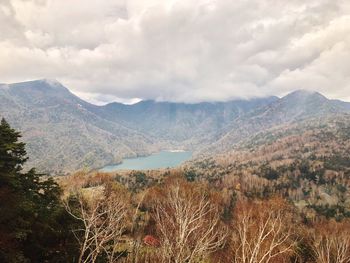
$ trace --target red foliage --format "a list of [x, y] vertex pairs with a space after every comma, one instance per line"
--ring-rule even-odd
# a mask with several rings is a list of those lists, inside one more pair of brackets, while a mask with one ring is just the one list
[[146, 235], [143, 240], [144, 244], [148, 245], [149, 246], [158, 247], [160, 245], [160, 241], [158, 239], [151, 235]]

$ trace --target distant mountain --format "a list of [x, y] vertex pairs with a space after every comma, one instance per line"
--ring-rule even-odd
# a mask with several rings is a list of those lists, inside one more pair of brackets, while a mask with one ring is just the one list
[[87, 109], [95, 107], [75, 96], [59, 83], [46, 80], [34, 81], [0, 86], [0, 115], [8, 120], [11, 124], [22, 132], [24, 136], [23, 140], [28, 143], [28, 153], [30, 157], [29, 165], [34, 165], [42, 171], [55, 173], [72, 171], [86, 167], [99, 167], [111, 163], [120, 162], [122, 157], [129, 156], [144, 155], [159, 150], [156, 142], [151, 138], [113, 122], [103, 119]]
[[168, 141], [180, 147], [191, 148], [195, 148], [214, 140], [218, 131], [230, 123], [236, 118], [247, 113], [254, 109], [267, 105], [277, 100], [277, 96], [268, 98], [248, 100], [238, 100], [226, 102], [222, 102], [190, 104], [165, 102], [143, 101], [133, 105], [127, 105], [116, 103], [112, 103], [98, 109], [94, 112], [102, 117], [111, 121], [121, 123], [127, 127], [163, 140]]
[[247, 100], [239, 100], [224, 102], [206, 102], [193, 104], [147, 101], [142, 101], [136, 104], [128, 105], [117, 103], [111, 103], [104, 106], [97, 106], [80, 99], [59, 83], [51, 80], [39, 80], [27, 82], [10, 84], [0, 84], [0, 116], [6, 118], [13, 126], [21, 131], [24, 136], [23, 140], [28, 143], [29, 165], [38, 167], [40, 171], [55, 173], [66, 173], [85, 167], [89, 169], [101, 167], [108, 164], [120, 162], [122, 158], [149, 154], [163, 149], [185, 149], [208, 155], [232, 150], [237, 145], [260, 132], [292, 123], [297, 123], [310, 118], [321, 118], [350, 113], [350, 103], [334, 100], [330, 100], [317, 92], [297, 91], [282, 98], [272, 97]]
[[257, 133], [288, 124], [300, 122], [304, 120], [318, 118], [326, 118], [330, 116], [341, 116], [339, 115], [350, 113], [350, 103], [334, 100], [330, 100], [319, 93], [301, 90], [299, 90], [288, 94], [288, 95], [265, 106], [257, 109], [236, 119], [228, 125], [221, 132], [220, 139], [219, 139], [211, 145], [202, 150], [203, 155], [207, 152], [215, 153], [220, 152], [229, 151], [236, 145], [243, 140], [255, 135]]

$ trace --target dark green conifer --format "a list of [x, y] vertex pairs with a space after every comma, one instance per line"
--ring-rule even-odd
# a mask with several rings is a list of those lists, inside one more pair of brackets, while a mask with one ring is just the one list
[[59, 255], [55, 255], [60, 249], [61, 244], [67, 236], [68, 230], [63, 229], [66, 218], [64, 210], [60, 203], [60, 189], [56, 182], [49, 177], [37, 173], [34, 168], [26, 172], [23, 167], [27, 160], [25, 147], [25, 143], [18, 141], [21, 137], [20, 133], [10, 127], [6, 120], [2, 119], [0, 125], [0, 262], [44, 262], [46, 259], [49, 262], [60, 262], [54, 258], [64, 256], [64, 252]]

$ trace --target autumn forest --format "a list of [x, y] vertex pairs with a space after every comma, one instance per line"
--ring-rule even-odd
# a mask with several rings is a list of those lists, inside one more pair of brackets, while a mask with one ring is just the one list
[[[321, 132], [308, 122], [307, 132], [300, 137], [300, 129], [282, 135], [278, 133], [261, 134], [260, 138], [276, 136], [270, 143], [251, 145], [245, 150], [237, 150], [235, 154], [199, 159], [180, 168], [149, 171], [129, 171], [114, 173], [86, 172], [82, 171], [71, 175], [53, 178], [38, 174], [35, 170], [24, 171], [22, 167], [26, 160], [25, 144], [17, 141], [21, 136], [4, 119], [0, 125], [1, 139], [1, 204], [3, 216], [0, 222], [0, 259], [4, 262], [115, 262], [233, 262], [237, 263], [278, 262], [332, 262], [347, 263], [350, 259], [350, 226], [348, 205], [349, 183], [349, 146], [347, 126], [339, 120]], [[335, 152], [326, 152], [330, 145], [338, 145]]]

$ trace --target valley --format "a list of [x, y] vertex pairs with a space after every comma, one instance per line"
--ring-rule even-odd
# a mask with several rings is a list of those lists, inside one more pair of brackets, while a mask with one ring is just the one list
[[[47, 226], [46, 235], [40, 239], [53, 240], [55, 245], [70, 240], [65, 246], [51, 248], [43, 243], [44, 251], [62, 251], [59, 253], [39, 256], [45, 258], [71, 259], [78, 255], [88, 262], [92, 260], [88, 251], [103, 262], [105, 255], [121, 262], [166, 262], [178, 255], [181, 263], [187, 254], [178, 245], [178, 215], [189, 217], [198, 216], [198, 225], [188, 225], [186, 230], [191, 238], [185, 242], [192, 252], [205, 230], [212, 239], [211, 243], [199, 243], [205, 248], [196, 254], [196, 258], [205, 258], [210, 262], [231, 262], [232, 257], [241, 263], [242, 243], [247, 242], [254, 247], [265, 224], [272, 231], [257, 249], [262, 253], [275, 253], [270, 262], [316, 262], [322, 257], [315, 253], [323, 253], [325, 239], [345, 247], [349, 244], [348, 236], [350, 212], [350, 103], [328, 99], [319, 93], [299, 90], [280, 98], [274, 97], [235, 101], [192, 104], [144, 101], [131, 105], [114, 103], [98, 106], [83, 101], [57, 82], [41, 80], [0, 86], [1, 115], [24, 134], [21, 140], [27, 143], [29, 161], [22, 150], [18, 151], [22, 159], [16, 159], [17, 153], [7, 149], [13, 144], [1, 143], [3, 160], [14, 158], [20, 165], [2, 166], [6, 180], [19, 180], [14, 185], [20, 185], [18, 192], [22, 199], [30, 197], [33, 213], [48, 215], [30, 224], [35, 227]], [[11, 140], [11, 133], [18, 137], [5, 121], [1, 121], [2, 140]], [[91, 244], [86, 248], [78, 244], [85, 241], [85, 234], [91, 238], [106, 238], [106, 244]], [[336, 245], [328, 248], [332, 258], [338, 258]], [[350, 250], [345, 249], [341, 255], [349, 258]], [[284, 243], [274, 244], [276, 238], [283, 238]], [[240, 234], [247, 230], [248, 240]], [[268, 244], [277, 245], [268, 252]], [[37, 174], [31, 167], [48, 175]], [[93, 233], [89, 228], [89, 224], [95, 224]], [[177, 252], [167, 252], [169, 245]], [[22, 148], [24, 144], [18, 143], [13, 147]], [[36, 254], [24, 252], [34, 259]], [[18, 173], [18, 177], [11, 177], [12, 173]], [[2, 195], [7, 198], [6, 187]], [[15, 225], [13, 229], [23, 231]]]
[[47, 80], [34, 81], [0, 86], [0, 108], [1, 116], [6, 118], [15, 127], [23, 131], [23, 138], [28, 144], [28, 151], [31, 157], [27, 166], [33, 165], [42, 171], [54, 174], [65, 174], [80, 169], [92, 169], [99, 168], [112, 163], [120, 163], [122, 159], [147, 155], [171, 148], [178, 148], [192, 151], [210, 143], [214, 140], [217, 130], [229, 123], [231, 119], [255, 108], [268, 103], [276, 98], [260, 99], [249, 101], [236, 101], [225, 103], [182, 104], [148, 101], [142, 102], [132, 105], [113, 103], [103, 106], [97, 106], [86, 102], [75, 96], [58, 82]]
[[289, 1], [285, 0], [240, 0], [228, 1], [206, 0], [91, 0], [0, 0], [0, 263], [350, 263], [350, 1], [340, 0]]
[[328, 99], [317, 92], [297, 91], [282, 98], [272, 97], [222, 102], [206, 102], [194, 104], [148, 101], [143, 101], [130, 105], [112, 103], [102, 106], [96, 106], [80, 99], [59, 83], [52, 80], [38, 80], [28, 82], [0, 85], [0, 114], [23, 133], [23, 139], [28, 145], [29, 160], [28, 167], [34, 166], [42, 172], [58, 175], [70, 173], [80, 169], [91, 170], [100, 168], [110, 164], [122, 163], [122, 159], [145, 156], [169, 149], [182, 149], [193, 152], [193, 158], [228, 152], [241, 146], [243, 142], [264, 131], [276, 128], [283, 128], [314, 118], [322, 119], [335, 117], [350, 113], [350, 103]]

